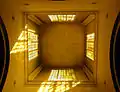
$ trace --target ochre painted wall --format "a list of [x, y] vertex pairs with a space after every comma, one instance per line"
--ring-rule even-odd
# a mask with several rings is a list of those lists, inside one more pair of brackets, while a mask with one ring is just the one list
[[40, 44], [41, 48], [42, 62], [44, 65], [52, 67], [68, 67], [81, 66], [84, 61], [84, 31], [85, 31], [83, 26], [79, 24], [75, 23], [52, 23], [50, 24], [41, 26], [40, 29]]

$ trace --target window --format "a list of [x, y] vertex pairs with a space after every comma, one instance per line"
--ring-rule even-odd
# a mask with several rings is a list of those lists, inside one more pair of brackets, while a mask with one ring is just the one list
[[28, 29], [28, 57], [29, 61], [37, 57], [38, 55], [38, 36], [39, 35], [35, 34], [35, 31], [30, 29]]
[[95, 40], [94, 42], [95, 37], [95, 33], [90, 33], [92, 34], [87, 34], [86, 41], [86, 57], [87, 57], [92, 60], [94, 60], [94, 44]]

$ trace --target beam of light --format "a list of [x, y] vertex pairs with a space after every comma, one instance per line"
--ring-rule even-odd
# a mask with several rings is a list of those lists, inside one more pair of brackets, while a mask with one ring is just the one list
[[[78, 85], [79, 84], [81, 83], [79, 82], [68, 82], [69, 81], [75, 81], [76, 79], [76, 75], [75, 77], [74, 70], [72, 69], [63, 69], [59, 70], [56, 69], [52, 70], [51, 69], [50, 77], [49, 75], [48, 81], [57, 81], [55, 85], [55, 82], [42, 82], [40, 87], [37, 92], [65, 92]], [[68, 81], [66, 82], [64, 81]], [[69, 77], [66, 77], [67, 76]]]
[[86, 56], [92, 60], [94, 60], [94, 45], [95, 37], [95, 33], [90, 33], [92, 34], [89, 34], [85, 37], [87, 37], [86, 42]]
[[74, 21], [75, 20], [75, 16], [77, 15], [48, 15], [49, 19], [53, 22], [61, 22]]

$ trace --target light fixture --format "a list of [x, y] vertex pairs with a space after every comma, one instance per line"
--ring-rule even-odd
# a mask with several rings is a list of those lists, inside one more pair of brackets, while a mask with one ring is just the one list
[[77, 15], [48, 15], [48, 16], [52, 22], [61, 22], [74, 21], [75, 20], [75, 16]]

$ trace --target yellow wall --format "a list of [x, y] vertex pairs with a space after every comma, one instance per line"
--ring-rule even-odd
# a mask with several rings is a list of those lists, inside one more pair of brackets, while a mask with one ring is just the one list
[[[10, 50], [13, 46], [13, 45], [16, 41], [23, 27], [23, 17], [22, 13], [24, 10], [27, 11], [42, 11], [46, 10], [49, 11], [53, 10], [74, 11], [83, 10], [87, 11], [92, 10], [97, 10], [99, 11], [99, 15], [98, 32], [99, 36], [98, 37], [98, 44], [99, 42], [98, 49], [98, 62], [97, 75], [98, 83], [96, 87], [78, 87], [78, 86], [72, 89], [71, 91], [74, 92], [115, 92], [112, 82], [110, 70], [109, 51], [110, 39], [113, 26], [116, 16], [117, 12], [119, 12], [115, 10], [119, 10], [116, 7], [116, 0], [99, 0], [96, 5], [91, 4], [91, 1], [87, 2], [87, 0], [82, 0], [84, 1], [79, 0], [73, 3], [71, 2], [59, 3], [55, 2], [47, 3], [41, 3], [41, 2], [37, 0], [35, 0], [39, 2], [34, 3], [29, 6], [24, 6], [24, 3], [22, 2], [28, 2], [24, 0], [25, 1], [19, 0], [21, 1], [9, 0], [1, 0], [1, 4], [0, 8], [2, 9], [2, 12], [0, 13], [3, 19], [6, 26], [10, 43]], [[25, 86], [24, 79], [24, 55], [20, 54], [17, 54], [17, 58], [15, 60], [15, 57], [11, 55], [10, 61], [10, 65], [6, 82], [4, 87], [3, 92], [37, 92], [37, 91], [39, 88], [40, 87], [35, 85], [31, 86]], [[15, 16], [15, 21], [14, 21], [10, 18], [13, 16]], [[106, 18], [106, 14], [108, 13], [108, 18]], [[14, 84], [14, 80], [16, 80], [16, 84]], [[104, 81], [106, 81], [106, 84], [104, 84]], [[117, 0], [118, 2], [120, 1], [118, 0]]]
[[[24, 24], [23, 22], [23, 18], [24, 20], [22, 12], [18, 11], [20, 9], [17, 7], [19, 6], [13, 3], [11, 3], [11, 1], [2, 0], [1, 2], [2, 8], [0, 5], [0, 7], [2, 10], [1, 15], [5, 24], [8, 34], [9, 41], [10, 45], [10, 50], [11, 50], [18, 38], [22, 30]], [[16, 92], [16, 90], [19, 90], [19, 92], [22, 92], [21, 89], [22, 91], [21, 87], [23, 86], [24, 82], [24, 69], [23, 71], [24, 67], [24, 53], [18, 53], [16, 54], [11, 54], [10, 57], [10, 65], [9, 67], [7, 79], [5, 85], [5, 90], [3, 90], [3, 92], [7, 92], [11, 91], [12, 92]], [[15, 20], [12, 20], [12, 16], [16, 17], [15, 18]], [[15, 86], [14, 84], [15, 80], [17, 84]], [[16, 8], [14, 8], [15, 6]], [[19, 9], [17, 10], [15, 9]], [[21, 79], [23, 80], [20, 80]]]
[[78, 66], [82, 65], [82, 64], [84, 61], [84, 29], [80, 24], [70, 23], [55, 23], [53, 24], [44, 25], [42, 26], [41, 24], [40, 32], [41, 30], [40, 37], [42, 38], [40, 38], [42, 61], [44, 65], [52, 67], [73, 67], [77, 65]]

